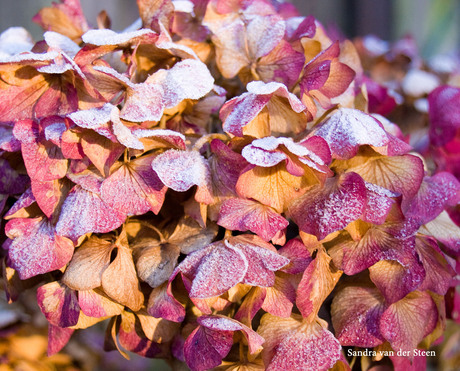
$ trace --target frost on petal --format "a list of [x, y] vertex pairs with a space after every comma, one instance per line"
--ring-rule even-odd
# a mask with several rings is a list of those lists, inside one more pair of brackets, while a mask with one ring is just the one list
[[265, 56], [277, 46], [284, 36], [285, 28], [285, 24], [281, 17], [274, 15], [269, 16], [257, 16], [251, 19], [246, 28], [246, 33], [248, 41], [248, 53], [251, 59], [257, 60], [259, 58]]
[[246, 231], [249, 230], [255, 233], [266, 241], [271, 240], [277, 232], [287, 227], [289, 223], [287, 220], [277, 213], [271, 208], [254, 201], [236, 198], [232, 198], [225, 201], [220, 208], [219, 219], [217, 223], [227, 229], [232, 230]]
[[34, 204], [35, 200], [31, 188], [28, 188], [18, 199], [9, 209], [4, 215], [4, 219], [7, 220], [17, 218], [26, 218], [31, 216], [27, 211], [28, 207]]
[[91, 129], [103, 136], [113, 141], [117, 139], [115, 136], [109, 125], [109, 122], [111, 118], [111, 113], [113, 109], [114, 105], [108, 103], [103, 106], [99, 108], [93, 108], [86, 110], [79, 110], [66, 116], [71, 120], [78, 126], [85, 129]]
[[371, 279], [378, 288], [388, 303], [393, 303], [403, 298], [408, 294], [418, 288], [423, 282], [426, 276], [426, 272], [423, 266], [416, 257], [410, 257], [410, 255], [405, 262], [401, 262], [393, 260], [384, 260], [380, 261], [369, 268], [370, 276]]
[[140, 30], [118, 33], [109, 29], [94, 29], [88, 31], [82, 36], [82, 40], [87, 44], [98, 45], [96, 46], [111, 45], [117, 45], [124, 46], [127, 44], [131, 44], [135, 45], [141, 42], [146, 42], [153, 43], [157, 40], [158, 36], [155, 32], [149, 29], [140, 29]]
[[430, 130], [429, 134], [431, 143], [436, 146], [442, 146], [446, 144], [454, 138], [458, 129], [460, 128], [460, 108], [458, 104], [458, 100], [460, 96], [460, 88], [446, 85], [437, 88], [432, 92], [430, 94], [428, 98], [429, 104]]
[[74, 248], [73, 243], [67, 238], [57, 235], [53, 225], [45, 218], [35, 218], [31, 219], [14, 219], [8, 222], [5, 227], [6, 235], [13, 240], [8, 248], [9, 263], [11, 267], [18, 271], [19, 277], [23, 280], [41, 274], [53, 271], [61, 268], [70, 261]]
[[144, 240], [132, 246], [134, 253], [138, 277], [143, 281], [147, 283], [154, 288], [159, 286], [168, 280], [172, 273], [177, 263], [180, 252], [179, 246], [167, 243], [161, 244], [155, 241]]
[[248, 267], [248, 261], [242, 252], [237, 248], [220, 241], [211, 244], [204, 248], [188, 255], [186, 259], [175, 269], [193, 281], [189, 293], [191, 298], [207, 298], [220, 295], [243, 280], [246, 274]]
[[162, 117], [165, 106], [163, 99], [164, 93], [163, 87], [159, 84], [151, 83], [147, 81], [139, 84], [131, 84], [127, 91], [127, 96], [123, 107], [120, 113], [120, 117], [125, 120], [134, 122], [153, 121], [159, 121]]
[[151, 80], [161, 84], [164, 92], [162, 98], [166, 108], [171, 108], [175, 106], [185, 99], [198, 99], [203, 97], [213, 89], [214, 85], [214, 79], [210, 73], [206, 65], [198, 60], [190, 59], [186, 59], [177, 63], [170, 70], [161, 70], [147, 79], [147, 83]]
[[274, 272], [289, 264], [289, 260], [277, 253], [276, 249], [271, 244], [264, 241], [257, 236], [251, 235], [241, 235], [239, 236], [230, 238], [225, 244], [228, 248], [233, 247], [241, 251], [247, 262], [247, 270], [242, 283], [264, 287], [272, 287], [275, 283], [275, 276]]
[[279, 250], [279, 254], [283, 255], [290, 260], [289, 264], [280, 270], [284, 272], [290, 274], [296, 274], [304, 272], [312, 260], [311, 254], [307, 248], [303, 243], [300, 238], [295, 238], [290, 240]]
[[58, 235], [67, 237], [76, 242], [80, 236], [90, 232], [95, 233], [104, 233], [109, 232], [119, 227], [125, 221], [126, 214], [115, 211], [103, 202], [99, 195], [84, 189], [77, 184], [68, 195], [62, 206], [61, 213], [56, 227], [56, 231]]
[[440, 172], [433, 176], [424, 178], [417, 193], [410, 203], [404, 211], [405, 217], [415, 219], [421, 224], [426, 224], [434, 219], [443, 211], [446, 206], [454, 206], [460, 202], [460, 183], [452, 174], [445, 172]]
[[332, 260], [324, 250], [320, 249], [317, 254], [315, 259], [310, 263], [304, 273], [297, 289], [297, 293], [296, 304], [304, 318], [315, 318], [324, 301], [334, 288], [342, 274], [342, 272], [334, 268], [331, 262]]
[[423, 164], [420, 158], [410, 155], [404, 155], [392, 157], [376, 157], [369, 159], [366, 163], [352, 167], [348, 170], [359, 174], [366, 182], [374, 184], [400, 194], [403, 196], [403, 205], [411, 200], [416, 195], [424, 176]]
[[0, 150], [6, 151], [9, 152], [16, 152], [20, 150], [21, 144], [19, 140], [13, 135], [13, 128], [7, 125], [4, 126], [0, 124]]
[[160, 179], [167, 187], [179, 192], [183, 192], [195, 185], [200, 189], [208, 193], [208, 199], [206, 203], [212, 203], [212, 198], [210, 180], [210, 171], [208, 162], [196, 151], [188, 151], [168, 150], [155, 158], [152, 162], [152, 167]]
[[116, 251], [116, 257], [103, 272], [101, 278], [102, 287], [105, 293], [111, 298], [134, 311], [138, 311], [142, 306], [144, 302], [144, 296], [141, 290], [132, 256], [132, 251], [125, 243], [117, 241], [112, 251]]
[[261, 81], [252, 81], [247, 86], [248, 93], [245, 93], [226, 102], [222, 107], [220, 113], [220, 117], [223, 122], [223, 130], [236, 136], [251, 135], [258, 137], [270, 135], [270, 132], [279, 133], [299, 132], [306, 128], [307, 117], [304, 112], [306, 108], [302, 102], [293, 94], [289, 92], [287, 88], [284, 84], [276, 82], [265, 83]]
[[393, 198], [398, 196], [398, 194], [390, 191], [382, 187], [367, 182], [365, 183], [367, 194], [367, 200], [365, 208], [361, 219], [366, 222], [374, 224], [383, 224], [390, 211], [392, 206], [394, 202]]
[[[109, 206], [121, 213], [128, 215], [138, 215], [143, 214], [151, 210], [156, 214], [160, 211], [164, 198], [166, 192], [166, 188], [151, 167], [152, 156], [145, 156], [124, 164], [107, 178], [102, 184], [101, 189], [101, 199]], [[126, 198], [125, 195], [131, 195]]]
[[354, 173], [346, 173], [337, 179], [333, 178], [328, 179], [324, 188], [320, 186], [313, 186], [301, 197], [295, 200], [289, 207], [289, 214], [299, 227], [303, 231], [316, 236], [320, 240], [324, 239], [327, 235], [343, 228], [349, 223], [359, 218], [363, 211], [366, 204], [366, 190], [364, 182], [360, 176]]
[[37, 301], [40, 308], [49, 322], [54, 325], [60, 327], [69, 327], [75, 325], [78, 321], [80, 310], [77, 297], [76, 292], [61, 284], [60, 282], [55, 281], [39, 287], [37, 290]]
[[384, 342], [384, 338], [380, 332], [379, 325], [381, 316], [386, 308], [383, 297], [377, 289], [373, 287], [361, 286], [347, 286], [338, 292], [334, 297], [331, 309], [332, 321], [336, 336], [342, 346], [354, 346], [366, 348], [374, 347]]
[[64, 158], [60, 149], [51, 142], [47, 141], [40, 141], [38, 138], [38, 123], [31, 120], [23, 120], [16, 123], [12, 134], [21, 141], [21, 150], [24, 161], [29, 177], [39, 181], [45, 181], [57, 179], [64, 177], [66, 173], [68, 165], [68, 160]]
[[392, 347], [396, 351], [401, 350], [410, 352], [411, 356], [408, 358], [413, 359], [413, 351], [425, 336], [431, 333], [435, 328], [438, 318], [438, 312], [435, 303], [429, 294], [425, 292], [416, 291], [411, 293], [403, 299], [389, 306], [382, 315], [380, 325], [380, 331], [384, 338], [389, 341]]
[[420, 235], [421, 236], [416, 236], [415, 247], [418, 255], [426, 271], [426, 276], [421, 286], [418, 288], [420, 291], [429, 290], [440, 295], [445, 295], [449, 287], [451, 281], [455, 273], [446, 260], [443, 255], [434, 239]]
[[117, 107], [114, 107], [111, 113], [112, 128], [116, 138], [117, 138], [118, 142], [128, 148], [136, 149], [140, 150], [144, 150], [144, 146], [142, 142], [133, 134], [129, 127], [125, 126], [120, 119], [120, 113]]
[[377, 147], [381, 147], [387, 145], [389, 141], [388, 136], [379, 121], [367, 114], [355, 109], [341, 108], [313, 131], [311, 135], [316, 135], [325, 139], [329, 145], [334, 158], [343, 159], [349, 159], [356, 155], [360, 145], [371, 145]]
[[184, 345], [184, 354], [187, 364], [193, 371], [204, 370], [220, 365], [223, 359], [228, 353], [233, 344], [233, 333], [236, 331], [242, 331], [248, 341], [250, 353], [254, 353], [260, 348], [264, 341], [262, 337], [248, 327], [237, 321], [227, 317], [214, 315], [216, 316], [202, 316], [197, 319], [199, 327], [193, 331], [187, 339]]
[[101, 279], [103, 271], [110, 265], [110, 256], [113, 249], [114, 248], [112, 243], [94, 236], [91, 236], [88, 240], [83, 243], [75, 252], [66, 270], [61, 281], [74, 290], [89, 290], [101, 286]]
[[332, 367], [340, 357], [341, 351], [341, 346], [333, 334], [326, 329], [327, 325], [322, 321], [318, 319], [310, 323], [303, 322], [301, 316], [297, 315], [293, 315], [289, 318], [281, 318], [273, 316], [270, 314], [265, 314], [262, 318], [257, 332], [265, 339], [264, 348], [262, 355], [267, 371], [284, 370], [312, 370], [325, 371]]

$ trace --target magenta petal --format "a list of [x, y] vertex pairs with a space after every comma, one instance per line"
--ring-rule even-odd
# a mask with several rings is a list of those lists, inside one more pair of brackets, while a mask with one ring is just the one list
[[248, 267], [248, 263], [242, 252], [238, 249], [231, 246], [230, 244], [220, 241], [212, 244], [198, 251], [188, 255], [184, 261], [175, 270], [180, 271], [186, 276], [193, 280], [190, 292], [190, 297], [195, 298], [207, 298], [220, 295], [243, 280], [246, 274]]
[[342, 108], [337, 111], [327, 120], [315, 129], [312, 134], [323, 138], [328, 142], [334, 158], [344, 159], [348, 159], [356, 155], [360, 145], [371, 145], [377, 147], [381, 147], [387, 145], [389, 141], [387, 134], [377, 119], [356, 109]]
[[22, 209], [26, 208], [31, 205], [36, 201], [31, 188], [28, 188], [19, 198], [9, 209], [5, 214], [3, 218], [8, 219], [8, 217], [11, 217], [16, 213]]
[[175, 299], [172, 293], [171, 286], [171, 281], [154, 289], [151, 294], [149, 300], [147, 309], [148, 313], [154, 317], [159, 318], [163, 318], [167, 320], [180, 323], [184, 320], [185, 316], [185, 310], [183, 306]]
[[57, 235], [53, 226], [47, 219], [38, 218], [32, 219], [13, 219], [6, 224], [5, 229], [7, 236], [13, 239], [9, 247], [8, 253], [10, 266], [18, 271], [19, 277], [23, 280], [41, 274], [53, 271], [61, 268], [70, 261], [74, 248], [73, 243], [67, 238]]
[[300, 238], [291, 239], [291, 240], [279, 250], [279, 254], [289, 259], [290, 263], [286, 266], [281, 269], [284, 272], [291, 274], [296, 274], [304, 272], [312, 260], [312, 256], [306, 247], [303, 243]]
[[70, 289], [64, 285], [56, 281], [38, 287], [37, 292], [37, 301], [41, 310], [49, 322], [54, 325], [60, 327], [68, 327], [76, 325], [78, 321], [80, 310], [77, 297], [76, 292]]
[[364, 221], [374, 224], [383, 224], [387, 216], [390, 211], [391, 207], [395, 201], [391, 198], [399, 195], [382, 187], [366, 182], [367, 200], [365, 208], [363, 214], [361, 218]]
[[438, 318], [438, 312], [434, 301], [428, 293], [415, 291], [400, 301], [394, 303], [383, 313], [380, 324], [380, 330], [385, 339], [389, 341], [392, 347], [396, 351], [401, 350], [410, 352], [411, 356], [408, 358], [413, 359], [412, 352], [423, 338], [429, 334], [435, 329]]
[[50, 323], [48, 330], [48, 345], [47, 352], [48, 358], [54, 354], [58, 353], [68, 342], [70, 338], [74, 331], [74, 329], [68, 328], [62, 328], [54, 325]]
[[384, 339], [381, 334], [379, 327], [380, 319], [386, 307], [384, 303], [384, 299], [375, 287], [348, 286], [338, 292], [334, 297], [331, 310], [333, 324], [337, 338], [343, 346], [373, 347], [383, 343]]
[[185, 342], [184, 347], [184, 356], [187, 364], [192, 371], [201, 371], [208, 370], [221, 364], [222, 360], [229, 352], [233, 343], [233, 331], [216, 331], [210, 330], [205, 327], [199, 326], [189, 336]]
[[351, 222], [358, 219], [361, 215], [364, 209], [366, 202], [366, 190], [364, 182], [358, 174], [350, 172], [343, 175], [338, 179], [334, 178], [327, 179], [325, 188], [318, 186], [314, 186], [304, 195], [293, 202], [289, 208], [289, 214], [303, 232], [315, 235], [320, 240], [324, 239], [328, 234], [341, 229]]
[[404, 211], [405, 216], [409, 218], [413, 218], [421, 224], [425, 224], [436, 218], [444, 209], [447, 206], [454, 206], [460, 202], [460, 183], [452, 174], [445, 172], [440, 172], [431, 177], [425, 177], [423, 180], [417, 193], [410, 203]]
[[234, 230], [245, 231], [250, 230], [266, 241], [270, 240], [275, 236], [278, 231], [282, 230], [288, 226], [288, 221], [270, 207], [251, 200], [231, 198], [225, 201], [220, 208], [218, 224], [229, 230]]
[[77, 184], [68, 195], [63, 204], [59, 220], [56, 226], [56, 231], [58, 235], [67, 237], [76, 242], [80, 236], [90, 232], [97, 233], [104, 233], [109, 232], [119, 227], [125, 221], [126, 214], [117, 212], [104, 203], [98, 194], [85, 190]]
[[28, 176], [18, 174], [18, 172], [13, 169], [9, 163], [9, 162], [2, 158], [0, 158], [0, 193], [10, 195], [23, 193], [29, 181]]

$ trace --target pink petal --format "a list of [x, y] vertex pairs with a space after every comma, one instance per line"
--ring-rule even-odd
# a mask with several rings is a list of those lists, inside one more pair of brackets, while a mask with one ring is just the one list
[[18, 271], [19, 277], [23, 280], [41, 274], [53, 271], [61, 268], [70, 261], [74, 248], [72, 242], [66, 238], [56, 235], [55, 229], [47, 219], [38, 218], [32, 219], [15, 219], [8, 222], [5, 227], [5, 231], [8, 237], [13, 240], [9, 247], [8, 253], [10, 266]]
[[38, 287], [37, 292], [37, 301], [42, 311], [49, 322], [54, 325], [60, 327], [69, 327], [77, 324], [80, 312], [80, 306], [79, 308], [76, 292], [70, 289], [56, 281]]
[[290, 263], [286, 266], [281, 269], [284, 272], [291, 274], [297, 274], [305, 271], [305, 270], [312, 261], [312, 257], [309, 251], [303, 243], [300, 238], [291, 239], [291, 240], [279, 250], [279, 254], [289, 259]]
[[314, 186], [304, 195], [293, 202], [289, 208], [289, 214], [297, 224], [301, 230], [307, 233], [315, 235], [320, 240], [324, 239], [328, 234], [343, 228], [349, 223], [359, 218], [362, 213], [366, 203], [366, 190], [364, 182], [360, 176], [355, 173], [346, 173], [338, 179], [332, 178], [328, 179], [324, 188], [320, 186]]
[[328, 143], [331, 149], [334, 158], [344, 159], [348, 159], [356, 155], [360, 145], [371, 145], [377, 147], [381, 147], [387, 145], [389, 141], [387, 134], [380, 123], [375, 118], [356, 109], [341, 108], [332, 115], [329, 119], [322, 123], [313, 131], [311, 135], [316, 135], [325, 139]]
[[172, 293], [171, 286], [171, 281], [154, 289], [151, 294], [149, 298], [147, 309], [148, 313], [154, 317], [158, 318], [162, 318], [171, 321], [181, 323], [184, 319], [186, 314], [183, 305], [178, 302], [174, 297]]
[[267, 242], [275, 236], [277, 232], [288, 226], [288, 221], [268, 206], [263, 205], [255, 201], [232, 198], [225, 201], [220, 208], [219, 219], [217, 223], [227, 229], [232, 230], [246, 231], [249, 230], [255, 233]]
[[380, 332], [379, 325], [381, 316], [386, 308], [383, 298], [377, 289], [372, 287], [348, 286], [338, 292], [334, 297], [331, 310], [333, 324], [337, 338], [343, 346], [354, 346], [367, 348], [374, 347], [384, 342], [384, 339]]
[[[109, 206], [121, 213], [128, 215], [139, 215], [151, 210], [156, 214], [160, 211], [164, 198], [166, 192], [166, 188], [152, 169], [151, 164], [152, 156], [145, 156], [123, 165], [113, 173], [102, 183], [101, 192], [101, 199]], [[130, 195], [130, 197], [124, 197], [124, 195]]]
[[390, 211], [393, 204], [395, 201], [391, 198], [397, 197], [397, 194], [377, 185], [365, 182], [366, 189], [367, 193], [367, 201], [361, 220], [374, 224], [383, 224]]
[[76, 242], [80, 236], [90, 232], [95, 233], [104, 233], [109, 232], [119, 227], [125, 221], [126, 214], [117, 212], [104, 203], [98, 194], [85, 190], [77, 184], [68, 195], [62, 206], [61, 213], [56, 227], [56, 231], [58, 235], [67, 237]]
[[47, 353], [48, 357], [49, 357], [59, 352], [68, 342], [70, 338], [74, 331], [74, 329], [68, 328], [62, 328], [54, 325], [50, 323], [48, 330], [48, 342]]

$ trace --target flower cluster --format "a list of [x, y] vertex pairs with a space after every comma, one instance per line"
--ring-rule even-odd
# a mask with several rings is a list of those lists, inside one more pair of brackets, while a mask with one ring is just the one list
[[344, 347], [373, 349], [376, 362], [390, 360], [401, 369], [420, 357], [444, 332], [447, 318], [458, 319], [460, 295], [454, 284], [460, 255], [460, 105], [459, 70], [439, 72], [423, 64], [408, 39], [391, 47], [377, 39], [335, 40], [314, 17], [301, 17], [291, 4], [268, 0], [137, 0], [141, 19], [123, 32], [111, 31], [106, 13], [100, 13], [97, 30], [89, 27], [78, 0], [64, 0], [38, 12], [34, 20], [45, 29], [44, 40], [34, 43], [23, 28], [8, 29], [0, 37], [0, 208], [6, 221], [3, 246], [6, 251], [4, 278], [8, 300], [15, 301], [23, 289], [38, 285], [36, 301], [49, 323], [48, 354], [60, 352], [74, 333], [107, 319], [105, 349], [167, 359], [178, 368], [185, 363], [191, 370], [306, 370], [349, 369], [354, 359]]

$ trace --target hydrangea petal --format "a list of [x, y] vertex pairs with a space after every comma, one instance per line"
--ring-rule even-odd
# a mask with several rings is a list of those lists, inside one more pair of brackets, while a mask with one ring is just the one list
[[328, 234], [343, 228], [349, 223], [359, 218], [362, 213], [366, 203], [366, 190], [364, 182], [358, 174], [354, 173], [347, 173], [338, 178], [330, 178], [326, 183], [325, 188], [318, 186], [311, 187], [308, 192], [301, 197], [295, 200], [289, 207], [289, 214], [297, 224], [302, 231], [315, 235], [320, 240], [324, 239]]
[[58, 235], [67, 237], [75, 241], [81, 236], [89, 232], [98, 233], [105, 233], [113, 230], [119, 227], [125, 221], [126, 214], [120, 213], [114, 210], [104, 203], [98, 194], [85, 190], [77, 184], [71, 191], [63, 203], [60, 216], [56, 227], [56, 231]]
[[367, 348], [374, 347], [385, 342], [379, 328], [380, 319], [386, 307], [384, 303], [384, 299], [376, 288], [363, 286], [347, 286], [338, 292], [334, 297], [331, 309], [332, 320], [337, 338], [343, 346], [354, 346]]
[[53, 225], [45, 218], [35, 218], [31, 219], [14, 219], [8, 222], [5, 227], [6, 235], [14, 240], [10, 243], [8, 254], [11, 267], [18, 271], [19, 277], [23, 280], [41, 274], [53, 271], [61, 268], [70, 261], [74, 250], [73, 243], [68, 239], [57, 234]]

